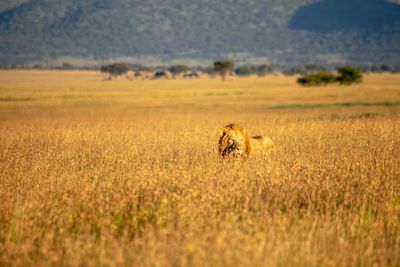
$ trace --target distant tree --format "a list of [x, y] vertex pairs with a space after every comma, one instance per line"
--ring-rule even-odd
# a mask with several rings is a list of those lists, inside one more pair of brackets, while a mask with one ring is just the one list
[[183, 65], [176, 65], [172, 66], [168, 69], [173, 75], [175, 78], [175, 76], [188, 71], [190, 70], [190, 67]]
[[337, 78], [337, 80], [340, 84], [344, 84], [349, 85], [349, 84], [358, 83], [362, 81], [362, 73], [360, 69], [360, 68], [349, 66], [342, 66], [337, 68], [339, 75]]
[[297, 79], [297, 81], [300, 85], [307, 86], [315, 86], [326, 85], [332, 83], [336, 83], [337, 81], [337, 77], [333, 74], [328, 72], [322, 71], [320, 72], [306, 75]]
[[115, 63], [113, 64], [102, 66], [100, 70], [104, 73], [108, 73], [110, 76], [109, 75], [109, 80], [113, 79], [113, 78], [126, 73], [130, 70], [128, 66], [124, 63]]
[[227, 73], [231, 72], [234, 68], [234, 64], [232, 61], [226, 60], [220, 60], [222, 61], [218, 61], [214, 62], [214, 71], [220, 75], [223, 81], [225, 78]]

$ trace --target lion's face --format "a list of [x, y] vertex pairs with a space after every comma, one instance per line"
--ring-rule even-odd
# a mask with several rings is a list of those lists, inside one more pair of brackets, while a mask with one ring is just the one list
[[225, 127], [220, 131], [219, 148], [219, 152], [222, 157], [240, 157], [244, 155], [247, 151], [248, 147], [248, 139], [246, 129], [236, 125], [232, 124]]

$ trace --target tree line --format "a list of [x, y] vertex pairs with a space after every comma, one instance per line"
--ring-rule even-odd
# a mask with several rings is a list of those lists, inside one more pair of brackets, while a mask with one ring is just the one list
[[[324, 69], [320, 70], [317, 66], [306, 65], [307, 72], [302, 76], [297, 79], [297, 81], [300, 85], [307, 86], [316, 86], [337, 83], [345, 85], [361, 82], [362, 80], [362, 71], [359, 67], [345, 66], [337, 67], [335, 74]], [[235, 68], [235, 62], [228, 60], [220, 60], [214, 62], [212, 68], [201, 68], [199, 67], [195, 69], [184, 65], [174, 65], [165, 69], [168, 71], [175, 77], [183, 73], [194, 73], [197, 71], [201, 71], [210, 75], [219, 75], [223, 81], [227, 77], [225, 76], [232, 75], [245, 76], [254, 75], [263, 76], [272, 72], [272, 68], [266, 65], [254, 66], [240, 66]], [[126, 64], [122, 63], [116, 63], [108, 65], [102, 66], [100, 70], [104, 73], [108, 73], [110, 80], [120, 75], [125, 74], [131, 70], [135, 71], [136, 74], [143, 70], [150, 70], [147, 68], [143, 68], [140, 66], [136, 66], [130, 67]], [[153, 78], [161, 78], [166, 76], [165, 71], [159, 70], [154, 72]]]
[[[235, 66], [237, 65], [231, 60], [217, 60], [212, 65], [207, 67], [201, 66], [189, 66], [182, 64], [173, 65], [168, 67], [164, 66], [153, 66], [151, 67], [137, 64], [119, 63], [108, 64], [100, 67], [79, 67], [67, 62], [63, 63], [59, 66], [27, 65], [0, 66], [0, 69], [46, 69], [69, 70], [98, 70], [109, 75], [107, 79], [111, 80], [121, 75], [127, 74], [130, 70], [134, 72], [134, 78], [140, 77], [142, 71], [155, 74], [149, 78], [173, 78], [180, 76], [187, 78], [195, 78], [202, 74], [212, 76], [220, 76], [223, 80], [228, 76], [245, 76], [256, 75], [261, 77], [271, 73], [281, 73], [287, 75], [301, 75], [297, 80], [299, 84], [307, 86], [321, 85], [333, 83], [348, 84], [361, 81], [363, 73], [373, 72], [374, 73], [382, 73], [386, 72], [395, 73], [400, 73], [400, 65], [389, 65], [385, 64], [371, 65], [364, 65], [355, 67], [351, 66], [341, 66], [334, 69], [330, 66], [308, 63], [301, 65], [285, 68], [263, 64], [261, 65], [254, 65], [248, 64]], [[170, 76], [166, 75], [167, 72]]]
[[321, 71], [314, 73], [308, 74], [297, 79], [297, 81], [300, 85], [307, 86], [317, 86], [338, 83], [342, 85], [348, 85], [361, 82], [363, 76], [360, 68], [356, 67], [348, 66], [342, 66], [337, 68], [337, 74], [325, 71]]

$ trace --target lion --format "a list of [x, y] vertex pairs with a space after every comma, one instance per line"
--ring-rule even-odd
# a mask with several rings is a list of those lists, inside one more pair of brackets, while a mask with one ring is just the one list
[[219, 153], [223, 158], [228, 157], [232, 157], [236, 158], [240, 157], [247, 156], [254, 152], [260, 152], [269, 147], [273, 146], [273, 142], [271, 138], [267, 136], [257, 136], [249, 137], [246, 128], [240, 126], [236, 124], [228, 124], [220, 130], [220, 136], [218, 146]]

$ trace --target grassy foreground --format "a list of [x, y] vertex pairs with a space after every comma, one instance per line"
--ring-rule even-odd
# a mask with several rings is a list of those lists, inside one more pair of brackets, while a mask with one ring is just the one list
[[[102, 75], [91, 72], [0, 71], [0, 266], [400, 266], [400, 75], [368, 75], [363, 84], [347, 87], [335, 86], [304, 88], [295, 85], [295, 77], [231, 78], [224, 82], [216, 79], [161, 81], [132, 81], [121, 79], [112, 82], [102, 81]], [[220, 160], [217, 155], [218, 129], [231, 121], [245, 125], [251, 134], [270, 134], [277, 146], [261, 156], [233, 162]]]

